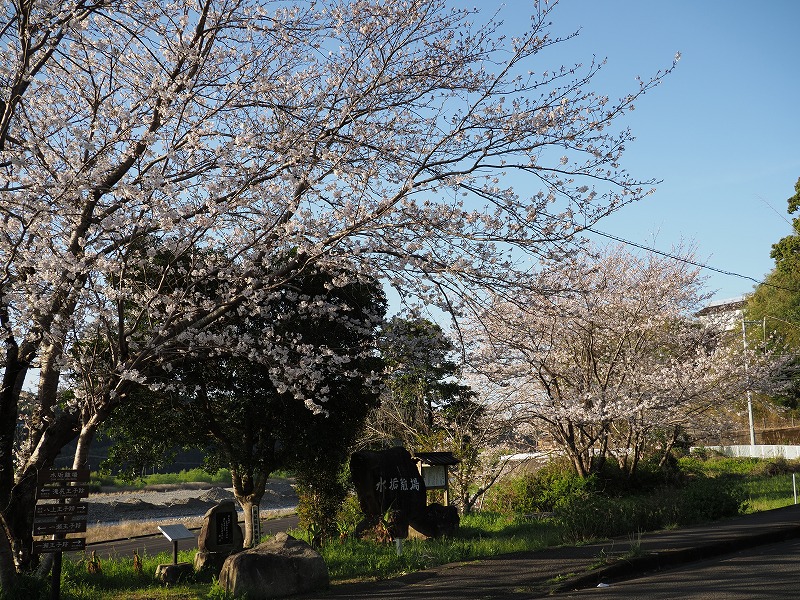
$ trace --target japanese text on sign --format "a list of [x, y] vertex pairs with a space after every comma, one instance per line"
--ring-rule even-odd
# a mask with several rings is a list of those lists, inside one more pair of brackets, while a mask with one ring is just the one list
[[86, 497], [89, 495], [89, 486], [73, 486], [71, 487], [44, 487], [38, 490], [37, 495], [38, 500], [39, 499], [79, 498]]
[[383, 492], [387, 490], [394, 491], [419, 491], [419, 479], [415, 477], [410, 479], [406, 478], [398, 477], [391, 478], [387, 481], [385, 478], [381, 477], [376, 484], [375, 489], [379, 492]]
[[49, 553], [67, 551], [77, 551], [85, 549], [85, 538], [73, 538], [71, 539], [50, 540], [34, 541], [33, 546], [34, 552], [43, 553]]

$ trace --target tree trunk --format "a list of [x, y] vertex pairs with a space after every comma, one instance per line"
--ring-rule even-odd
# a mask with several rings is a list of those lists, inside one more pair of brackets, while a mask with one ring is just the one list
[[230, 467], [235, 498], [244, 511], [245, 526], [244, 539], [244, 547], [251, 547], [257, 544], [261, 540], [254, 540], [253, 520], [252, 515], [253, 507], [259, 506], [265, 490], [268, 475], [260, 472], [248, 472], [244, 473], [238, 468], [231, 466]]
[[[6, 364], [0, 394], [0, 506], [8, 506], [14, 483], [14, 464], [13, 460], [14, 438], [18, 417], [18, 406], [19, 392], [16, 385], [17, 376], [22, 370], [13, 368], [17, 365], [15, 352], [13, 357], [13, 364]], [[0, 595], [10, 595], [16, 581], [16, 573], [11, 543], [12, 538], [11, 533], [6, 524], [2, 514], [0, 514], [0, 568]], [[8, 361], [11, 352], [6, 352]]]
[[244, 512], [245, 529], [244, 536], [244, 547], [252, 547], [258, 544], [261, 540], [254, 540], [254, 531], [253, 508], [259, 506], [263, 495], [263, 489], [261, 494], [251, 494], [243, 496], [238, 495], [234, 489], [234, 494], [237, 501], [242, 508]]
[[11, 545], [11, 533], [6, 525], [4, 517], [0, 513], [0, 546], [0, 596], [14, 597], [13, 593], [16, 583], [16, 572], [13, 553]]
[[88, 462], [89, 452], [92, 443], [97, 429], [100, 423], [99, 415], [95, 413], [88, 421], [82, 425], [81, 430], [78, 436], [77, 444], [73, 459], [73, 469], [89, 468]]
[[681, 430], [680, 426], [675, 426], [672, 430], [671, 434], [661, 454], [660, 459], [658, 464], [659, 468], [663, 468], [665, 465], [680, 434]]
[[[6, 348], [2, 382], [0, 386], [0, 506], [6, 506], [8, 502], [15, 479], [14, 464], [14, 445], [19, 409], [19, 401], [23, 383], [30, 365], [26, 352], [21, 352], [13, 338], [9, 335], [5, 341]], [[5, 324], [5, 319], [0, 319]]]

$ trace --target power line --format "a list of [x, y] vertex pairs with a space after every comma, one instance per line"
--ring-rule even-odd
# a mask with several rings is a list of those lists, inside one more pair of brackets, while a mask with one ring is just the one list
[[774, 208], [769, 202], [759, 195], [760, 196], [755, 196], [769, 207], [778, 216], [789, 225], [792, 226], [791, 222], [785, 215]]
[[738, 273], [721, 269], [680, 256], [638, 243], [604, 232], [598, 230], [592, 227], [586, 227], [585, 230], [600, 236], [668, 258], [720, 274], [748, 280], [760, 285], [792, 292], [800, 293], [800, 289], [778, 285], [771, 283]]

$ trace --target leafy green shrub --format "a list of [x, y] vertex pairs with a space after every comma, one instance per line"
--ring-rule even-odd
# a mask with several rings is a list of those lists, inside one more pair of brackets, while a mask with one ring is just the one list
[[553, 462], [534, 473], [528, 473], [519, 477], [509, 478], [495, 485], [488, 494], [485, 503], [486, 510], [526, 514], [541, 512], [552, 512], [559, 503], [565, 502], [574, 497], [582, 497], [586, 492], [596, 490], [598, 483], [597, 477], [582, 478], [569, 470], [565, 470], [562, 464]]
[[589, 540], [637, 534], [644, 531], [651, 531], [665, 528], [676, 523], [677, 513], [675, 509], [679, 502], [676, 498], [680, 492], [670, 488], [663, 488], [654, 493], [621, 497], [612, 497], [600, 494], [589, 494], [581, 498], [573, 498], [558, 507], [555, 513], [557, 523], [561, 529], [564, 542], [576, 543]]
[[311, 544], [318, 547], [341, 534], [339, 515], [343, 503], [351, 487], [348, 465], [327, 464], [321, 461], [314, 468], [310, 468], [305, 472], [298, 472], [296, 489], [299, 499], [297, 511], [300, 529], [306, 532]]
[[750, 475], [759, 465], [763, 459], [744, 457], [737, 457], [715, 456], [703, 462], [703, 470], [708, 475], [716, 475], [720, 474], [731, 475]]
[[796, 460], [790, 461], [782, 457], [779, 457], [761, 461], [756, 465], [751, 474], [755, 476], [763, 476], [770, 477], [790, 474], [800, 472], [800, 461]]
[[157, 473], [144, 477], [145, 485], [169, 484], [203, 482], [211, 484], [221, 484], [230, 485], [231, 479], [231, 475], [229, 470], [224, 468], [219, 469], [215, 472], [210, 472], [202, 468], [194, 468], [189, 470], [183, 470], [176, 474], [172, 473], [161, 474]]
[[533, 512], [532, 491], [535, 480], [534, 474], [526, 474], [519, 477], [507, 478], [496, 483], [485, 496], [483, 505], [485, 510], [501, 513], [511, 513], [515, 512], [526, 513]]
[[364, 516], [357, 497], [354, 493], [350, 493], [344, 500], [338, 510], [336, 516], [336, 525], [339, 533], [340, 539], [348, 538], [354, 533], [357, 526], [362, 520]]
[[557, 506], [555, 512], [556, 522], [562, 529], [565, 542], [574, 542], [625, 535], [677, 526], [684, 526], [734, 516], [745, 510], [744, 493], [733, 479], [725, 477], [709, 478], [701, 477], [680, 488], [664, 486], [648, 493], [621, 497], [595, 493], [571, 497]]
[[685, 473], [690, 472], [695, 474], [700, 473], [711, 476], [722, 474], [729, 476], [737, 475], [742, 476], [766, 477], [782, 475], [800, 472], [800, 460], [790, 460], [780, 457], [766, 459], [745, 457], [728, 457], [720, 455], [711, 456], [703, 461], [694, 452], [691, 456], [678, 459], [679, 468]]
[[125, 476], [118, 476], [103, 472], [91, 472], [91, 482], [93, 486], [134, 488], [139, 489], [151, 485], [180, 484], [202, 482], [214, 485], [231, 486], [231, 474], [227, 468], [221, 468], [214, 472], [210, 472], [202, 468], [195, 468], [188, 470], [183, 470], [177, 473], [156, 473], [132, 479]]
[[698, 478], [682, 489], [679, 497], [680, 501], [676, 524], [681, 525], [686, 525], [720, 519], [737, 515], [745, 511], [746, 507], [744, 491], [732, 477], [715, 477], [713, 478]]

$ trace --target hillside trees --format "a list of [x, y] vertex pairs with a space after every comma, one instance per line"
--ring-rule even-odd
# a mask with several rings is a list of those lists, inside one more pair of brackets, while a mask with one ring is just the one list
[[[608, 458], [615, 459], [626, 473], [633, 475], [644, 454], [658, 451], [664, 457], [682, 430], [695, 425], [707, 430], [724, 414], [716, 409], [741, 399], [748, 384], [742, 365], [741, 346], [725, 339], [725, 332], [690, 318], [703, 296], [697, 270], [682, 262], [654, 256], [638, 257], [613, 246], [574, 263], [557, 265], [541, 271], [535, 289], [519, 291], [526, 301], [521, 305], [496, 296], [472, 329], [484, 339], [475, 354], [475, 366], [507, 394], [509, 418], [541, 423], [582, 477], [598, 470]], [[750, 351], [750, 385], [756, 385], [773, 364], [762, 355], [758, 358]], [[551, 289], [551, 294], [540, 294], [541, 289]]]
[[[773, 245], [771, 256], [775, 262], [775, 267], [747, 300], [746, 313], [747, 320], [762, 321], [761, 332], [748, 331], [751, 345], [760, 347], [764, 344], [773, 351], [783, 353], [789, 358], [778, 376], [786, 385], [783, 390], [775, 399], [783, 406], [794, 409], [800, 408], [800, 215], [792, 220], [793, 232]], [[800, 178], [795, 185], [795, 194], [788, 199], [788, 214], [794, 214], [800, 211]]]
[[[615, 100], [590, 88], [601, 64], [544, 67], [554, 47], [569, 41], [549, 32], [556, 5], [534, 4], [530, 26], [513, 39], [502, 38], [498, 23], [466, 9], [450, 10], [442, 0], [323, 2], [297, 5], [261, 0], [102, 1], [70, 0], [59, 3], [34, 0], [5, 4], [0, 12], [0, 313], [4, 349], [0, 405], [0, 586], [13, 586], [15, 569], [29, 564], [28, 537], [36, 472], [48, 468], [63, 445], [84, 429], [88, 437], [112, 411], [128, 403], [133, 387], [148, 384], [147, 375], [209, 345], [247, 355], [249, 339], [209, 327], [230, 313], [250, 314], [309, 267], [327, 268], [354, 259], [360, 272], [385, 281], [405, 295], [460, 311], [488, 285], [498, 290], [525, 277], [515, 260], [524, 255], [554, 259], [570, 252], [573, 233], [648, 193], [652, 184], [629, 175], [620, 164], [631, 133], [617, 122], [666, 75], [661, 71]], [[108, 341], [109, 375], [71, 402], [58, 402], [62, 377], [84, 370], [72, 348], [100, 337]], [[137, 286], [124, 274], [141, 266], [144, 241], [177, 257]], [[300, 403], [313, 404], [307, 376], [280, 367], [269, 370], [276, 386], [287, 386]], [[27, 378], [36, 398], [16, 451], [14, 445], [19, 399]], [[212, 302], [202, 291], [211, 279], [222, 287]], [[505, 176], [513, 173], [527, 194], [515, 193]], [[285, 355], [262, 360], [281, 366]]]

